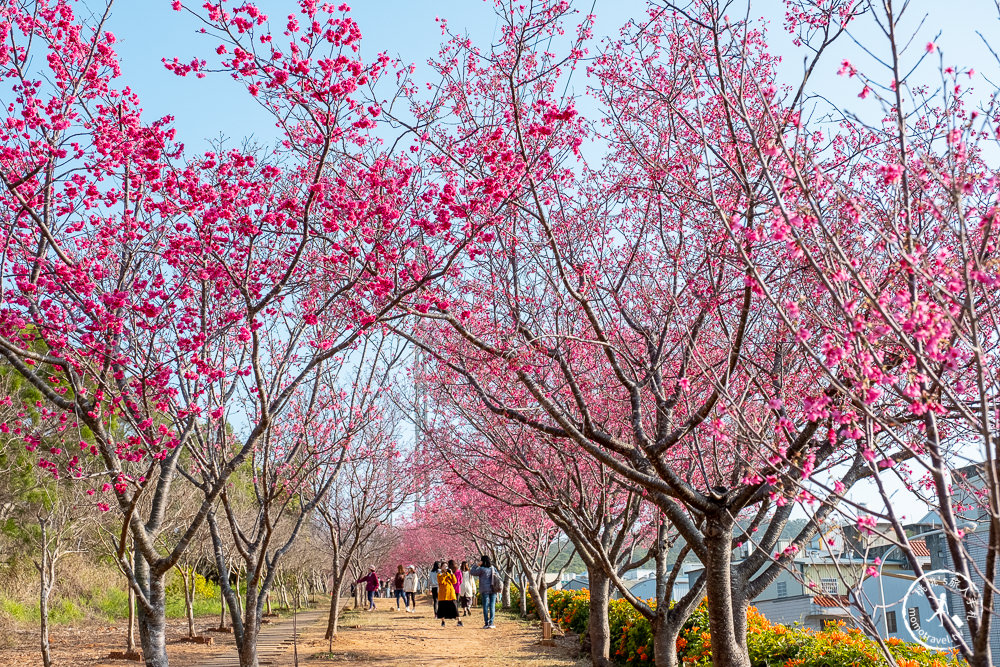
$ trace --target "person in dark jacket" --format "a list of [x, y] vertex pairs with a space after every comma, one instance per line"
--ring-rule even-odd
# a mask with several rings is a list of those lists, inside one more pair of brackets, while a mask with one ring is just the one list
[[375, 594], [379, 587], [380, 583], [376, 574], [376, 570], [373, 566], [367, 575], [359, 579], [354, 583], [364, 583], [370, 611], [374, 611], [376, 608], [374, 600]]
[[495, 608], [497, 593], [493, 593], [493, 583], [494, 579], [499, 580], [499, 575], [491, 563], [489, 556], [481, 555], [481, 565], [470, 568], [470, 574], [479, 578], [479, 587], [483, 605], [484, 625], [484, 629], [494, 629], [495, 613]]
[[400, 604], [401, 600], [405, 601], [404, 580], [405, 582], [405, 571], [403, 565], [399, 563], [397, 571], [393, 579], [393, 584], [394, 594], [398, 612], [400, 609]]

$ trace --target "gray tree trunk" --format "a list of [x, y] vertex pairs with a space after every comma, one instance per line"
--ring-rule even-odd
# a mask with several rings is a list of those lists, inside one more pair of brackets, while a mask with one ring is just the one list
[[134, 573], [149, 605], [149, 610], [143, 604], [139, 604], [137, 617], [142, 653], [146, 667], [167, 667], [165, 613], [165, 586], [163, 573], [153, 573], [140, 553], [136, 552]]
[[243, 631], [237, 641], [240, 667], [258, 667], [257, 648], [257, 642], [260, 626], [259, 608], [257, 600], [257, 593], [256, 586], [246, 583], [246, 598], [243, 605], [242, 618], [242, 625]]
[[335, 568], [332, 578], [331, 587], [332, 591], [329, 615], [325, 638], [332, 641], [336, 636], [338, 629], [339, 622], [340, 604], [339, 599], [340, 595], [340, 591], [343, 586], [343, 575], [338, 573]]
[[710, 631], [712, 638], [712, 659], [714, 667], [750, 667], [746, 633], [746, 614], [748, 605], [742, 587], [738, 587], [732, 575], [732, 544], [733, 520], [709, 515], [706, 519], [705, 532], [706, 559], [705, 563], [706, 589]]
[[135, 633], [136, 623], [136, 601], [135, 592], [131, 585], [126, 581], [128, 596], [128, 615], [126, 635], [126, 653], [136, 653]]
[[182, 578], [186, 617], [188, 622], [188, 637], [192, 639], [195, 635], [193, 605], [195, 582], [193, 565], [186, 568], [178, 567]]
[[44, 667], [51, 667], [51, 662], [49, 632], [49, 611], [48, 604], [52, 583], [52, 576], [54, 568], [50, 568], [50, 558], [48, 542], [47, 520], [39, 516], [39, 524], [41, 532], [41, 562], [38, 567], [40, 575], [40, 648]]
[[588, 573], [590, 596], [588, 629], [591, 651], [591, 657], [594, 667], [611, 667], [610, 652], [611, 641], [609, 619], [610, 586], [608, 577], [598, 568], [592, 568]]
[[225, 630], [226, 601], [225, 597], [225, 593], [222, 586], [221, 581], [221, 575], [220, 578], [220, 618], [219, 629], [220, 631]]
[[547, 597], [544, 589], [535, 584], [529, 576], [528, 581], [529, 592], [536, 605], [536, 611], [539, 621], [546, 622], [551, 622], [551, 618], [547, 606]]
[[678, 658], [676, 648], [676, 642], [683, 624], [679, 623], [674, 625], [669, 624], [664, 615], [658, 614], [652, 625], [653, 631], [653, 641], [654, 663], [656, 667], [678, 667]]

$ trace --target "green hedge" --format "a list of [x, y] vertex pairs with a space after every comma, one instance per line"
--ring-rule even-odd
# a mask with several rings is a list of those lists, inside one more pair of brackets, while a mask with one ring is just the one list
[[[830, 625], [822, 631], [773, 624], [752, 607], [748, 616], [748, 645], [752, 666], [757, 667], [874, 667], [885, 664], [876, 643], [857, 630], [845, 627], [843, 623]], [[653, 665], [653, 638], [650, 623], [625, 600], [617, 599], [610, 602], [609, 617], [613, 659], [616, 664], [632, 667], [647, 667]], [[679, 658], [684, 665], [692, 667], [710, 667], [712, 663], [707, 610], [703, 602], [687, 621], [677, 642]], [[587, 632], [589, 616], [589, 591], [550, 591], [549, 606], [551, 618], [565, 629], [583, 635]], [[932, 651], [918, 645], [891, 638], [886, 641], [900, 667], [944, 667], [961, 664], [952, 656]]]

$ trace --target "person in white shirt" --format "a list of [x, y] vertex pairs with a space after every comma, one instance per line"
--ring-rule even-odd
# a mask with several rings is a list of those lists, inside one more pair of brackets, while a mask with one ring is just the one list
[[471, 574], [469, 566], [467, 561], [462, 561], [461, 568], [463, 578], [460, 586], [459, 597], [460, 605], [465, 616], [471, 615], [471, 604], [476, 595], [475, 579]]
[[410, 565], [404, 579], [403, 588], [405, 596], [405, 602], [406, 612], [413, 613], [415, 610], [415, 604], [416, 594], [419, 589], [418, 578], [414, 566]]

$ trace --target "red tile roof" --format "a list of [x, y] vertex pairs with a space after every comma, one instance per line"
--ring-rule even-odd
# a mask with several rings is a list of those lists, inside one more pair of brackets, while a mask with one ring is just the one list
[[829, 596], [831, 595], [817, 595], [812, 598], [812, 602], [823, 607], [850, 607], [851, 603], [849, 597], [845, 595]]

